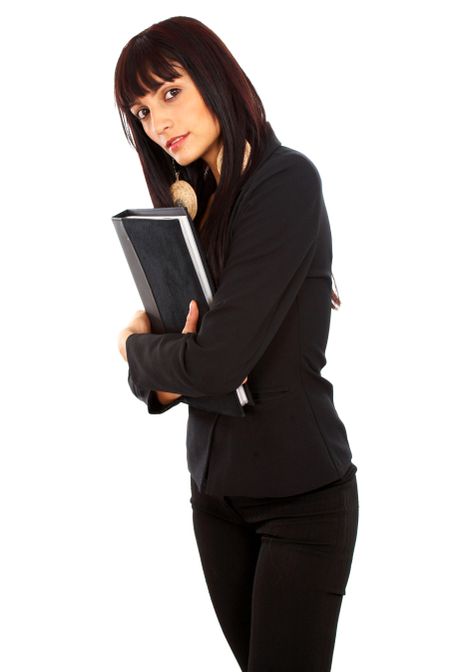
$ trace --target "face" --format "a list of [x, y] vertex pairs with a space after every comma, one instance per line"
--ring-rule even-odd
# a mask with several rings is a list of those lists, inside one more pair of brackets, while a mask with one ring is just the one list
[[[177, 64], [177, 69], [180, 73], [179, 77], [170, 83], [155, 77], [163, 85], [155, 92], [149, 92], [143, 97], [135, 101], [130, 110], [140, 121], [145, 132], [153, 141], [161, 146], [181, 166], [187, 165], [200, 157], [207, 163], [218, 181], [218, 175], [216, 167], [216, 159], [221, 146], [220, 129], [219, 122], [206, 106], [200, 93], [185, 69]], [[182, 141], [171, 146], [166, 146], [167, 141], [174, 137], [188, 134]]]

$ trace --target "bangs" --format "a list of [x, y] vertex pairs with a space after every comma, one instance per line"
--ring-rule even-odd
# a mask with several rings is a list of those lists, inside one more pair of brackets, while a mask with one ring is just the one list
[[[145, 41], [136, 41], [123, 55], [123, 59], [118, 69], [118, 80], [117, 101], [124, 111], [129, 109], [135, 103], [137, 98], [141, 98], [149, 92], [155, 93], [166, 81], [172, 81], [183, 74], [176, 69], [181, 65], [174, 56], [153, 47], [150, 40], [146, 39]], [[158, 77], [160, 81], [156, 80], [154, 76]]]

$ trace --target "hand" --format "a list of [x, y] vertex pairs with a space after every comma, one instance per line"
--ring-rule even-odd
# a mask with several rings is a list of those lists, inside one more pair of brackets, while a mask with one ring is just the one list
[[[197, 302], [194, 300], [192, 300], [192, 307], [187, 316], [185, 326], [182, 331], [182, 333], [196, 333], [197, 325], [197, 321], [199, 316], [199, 312]], [[247, 375], [242, 383], [243, 384], [249, 379]]]
[[[181, 334], [191, 333], [196, 333], [197, 329], [197, 323], [199, 315], [199, 311], [197, 303], [194, 299], [191, 303], [192, 306], [190, 311], [188, 311], [185, 324]], [[167, 404], [182, 396], [181, 394], [174, 393], [163, 391], [156, 391], [157, 396], [159, 401], [163, 404]]]
[[127, 363], [126, 348], [126, 339], [133, 333], [151, 333], [151, 325], [150, 320], [145, 310], [138, 310], [127, 327], [122, 330], [119, 334], [118, 340], [119, 350], [123, 358]]
[[[191, 303], [191, 308], [187, 315], [185, 325], [181, 333], [185, 334], [188, 333], [196, 333], [197, 329], [197, 323], [199, 315], [199, 311], [197, 302], [193, 299]], [[183, 395], [180, 394], [162, 391], [157, 391], [158, 400], [163, 404], [167, 404]], [[243, 383], [247, 382], [248, 376], [244, 379]]]
[[[127, 327], [122, 330], [119, 335], [119, 350], [125, 361], [127, 361], [126, 350], [126, 339], [133, 333], [151, 333], [151, 325], [149, 317], [145, 310], [138, 310]], [[187, 315], [184, 327], [181, 333], [196, 333], [197, 329], [197, 323], [199, 315], [199, 309], [196, 301], [192, 299], [191, 308]], [[183, 395], [174, 393], [163, 391], [156, 391], [158, 399], [162, 404], [167, 404]], [[247, 375], [241, 384], [244, 384], [248, 379]]]

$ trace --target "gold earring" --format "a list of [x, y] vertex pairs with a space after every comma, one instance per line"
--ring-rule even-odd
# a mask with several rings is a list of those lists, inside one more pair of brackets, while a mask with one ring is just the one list
[[173, 158], [172, 159], [177, 180], [170, 185], [170, 190], [174, 206], [179, 207], [185, 207], [189, 214], [192, 220], [195, 218], [198, 209], [198, 205], [196, 193], [192, 186], [187, 181], [179, 179], [179, 171], [176, 170]]
[[[250, 156], [251, 151], [251, 147], [250, 143], [246, 140], [244, 151], [243, 164], [242, 162], [241, 174], [245, 170]], [[216, 162], [217, 169], [219, 176], [222, 170], [223, 158], [223, 144], [219, 151]]]

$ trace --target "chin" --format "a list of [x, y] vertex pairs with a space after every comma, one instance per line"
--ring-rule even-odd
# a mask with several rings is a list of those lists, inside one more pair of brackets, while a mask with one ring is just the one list
[[174, 157], [175, 162], [179, 165], [181, 166], [185, 166], [190, 164], [194, 161], [200, 157], [198, 156], [192, 156], [192, 154], [188, 155], [190, 156], [180, 156]]

